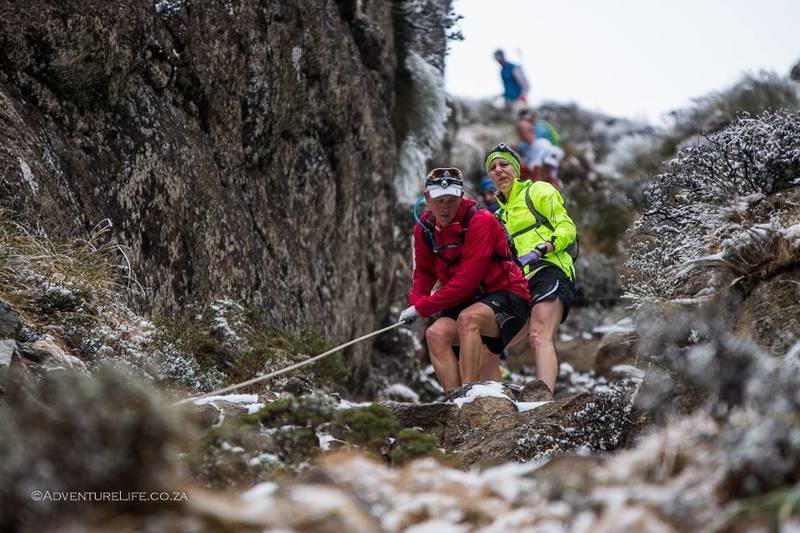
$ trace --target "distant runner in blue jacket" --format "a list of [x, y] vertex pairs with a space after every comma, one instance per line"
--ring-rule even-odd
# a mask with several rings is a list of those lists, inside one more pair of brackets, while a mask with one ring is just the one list
[[501, 65], [501, 69], [500, 73], [503, 84], [504, 90], [503, 96], [507, 106], [511, 107], [520, 103], [526, 103], [529, 86], [521, 67], [506, 60], [503, 50], [497, 50], [494, 55], [497, 62]]

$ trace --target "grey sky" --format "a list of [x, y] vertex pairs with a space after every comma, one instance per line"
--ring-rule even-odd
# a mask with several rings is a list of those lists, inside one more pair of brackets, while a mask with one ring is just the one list
[[616, 115], [657, 120], [664, 112], [690, 104], [691, 99], [731, 85], [745, 73], [767, 69], [786, 75], [793, 64], [800, 60], [800, 0], [513, 0], [455, 0], [455, 11], [465, 17], [459, 24], [466, 41], [451, 43], [446, 70], [447, 90], [458, 96], [482, 97], [501, 94], [498, 67], [491, 54], [497, 48], [503, 48], [512, 62], [521, 63], [532, 86], [533, 104], [543, 100], [574, 101], [584, 107]]

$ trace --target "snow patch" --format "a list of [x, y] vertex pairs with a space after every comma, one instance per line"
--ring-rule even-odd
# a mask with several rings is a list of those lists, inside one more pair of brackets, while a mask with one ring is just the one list
[[278, 485], [273, 482], [264, 482], [256, 485], [241, 494], [241, 497], [248, 502], [255, 502], [263, 499], [267, 496], [274, 494], [278, 490]]
[[29, 166], [22, 158], [18, 158], [22, 176], [25, 181], [30, 187], [34, 195], [38, 195], [38, 184], [35, 179]]
[[405, 64], [412, 78], [412, 105], [407, 114], [410, 126], [409, 131], [398, 152], [397, 171], [394, 182], [398, 201], [407, 204], [413, 204], [421, 189], [422, 179], [426, 174], [427, 162], [439, 147], [446, 131], [445, 123], [449, 115], [443, 73], [417, 53], [412, 51], [408, 54]]
[[279, 462], [279, 458], [277, 455], [270, 453], [263, 453], [248, 460], [248, 464], [251, 466], [267, 465], [272, 464]]
[[184, 0], [161, 0], [154, 5], [154, 9], [157, 14], [164, 15], [169, 15], [180, 9], [185, 5], [186, 1]]
[[385, 389], [385, 394], [404, 399], [414, 403], [419, 403], [419, 395], [407, 386], [403, 384], [399, 383], [395, 383]]
[[637, 379], [643, 379], [645, 374], [644, 371], [631, 365], [616, 365], [611, 368], [611, 372], [615, 374], [619, 374], [631, 377]]
[[264, 406], [266, 404], [262, 403], [253, 403], [246, 406], [247, 408], [248, 414], [254, 414], [261, 410]]
[[464, 397], [457, 398], [452, 402], [460, 408], [465, 404], [470, 403], [480, 397], [496, 397], [503, 398], [510, 400], [507, 395], [503, 393], [503, 384], [499, 383], [480, 384], [476, 384], [469, 389]]
[[542, 401], [538, 402], [515, 402], [519, 412], [525, 412], [530, 410], [535, 409], [551, 402], [552, 401]]
[[365, 407], [372, 405], [372, 402], [352, 402], [344, 399], [340, 399], [339, 404], [337, 404], [336, 409], [352, 409], [356, 408]]
[[300, 76], [300, 61], [302, 57], [302, 49], [296, 46], [292, 48], [291, 55], [291, 59], [292, 65], [299, 78]]
[[330, 442], [338, 440], [328, 433], [322, 432], [318, 430], [316, 434], [319, 441], [319, 446], [322, 451], [328, 451], [330, 448]]
[[621, 320], [611, 325], [604, 325], [595, 327], [592, 329], [592, 333], [601, 335], [613, 333], [629, 333], [635, 331], [635, 326], [632, 317], [626, 317]]
[[214, 402], [215, 401], [224, 401], [233, 403], [248, 404], [258, 404], [258, 394], [229, 394], [227, 395], [220, 395], [197, 399], [193, 403], [196, 405], [201, 405]]

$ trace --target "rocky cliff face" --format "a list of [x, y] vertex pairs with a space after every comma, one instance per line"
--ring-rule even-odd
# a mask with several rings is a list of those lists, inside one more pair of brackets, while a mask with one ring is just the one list
[[[368, 329], [384, 317], [392, 296], [398, 233], [392, 214], [396, 205], [394, 182], [397, 146], [404, 140], [395, 134], [395, 115], [402, 116], [397, 90], [406, 91], [415, 78], [406, 72], [408, 53], [420, 58], [443, 57], [449, 0], [405, 2], [346, 1], [286, 2], [243, 0], [202, 2], [174, 1], [115, 3], [79, 0], [64, 2], [5, 3], [0, 10], [0, 204], [50, 232], [71, 236], [88, 234], [96, 223], [108, 218], [113, 223], [115, 239], [129, 246], [133, 268], [145, 289], [144, 306], [159, 312], [173, 312], [185, 303], [225, 295], [263, 308], [269, 320], [282, 327], [312, 327], [338, 340]], [[423, 27], [405, 22], [419, 12], [440, 24]], [[369, 348], [360, 347], [361, 363]], [[396, 35], [408, 41], [400, 47]]]

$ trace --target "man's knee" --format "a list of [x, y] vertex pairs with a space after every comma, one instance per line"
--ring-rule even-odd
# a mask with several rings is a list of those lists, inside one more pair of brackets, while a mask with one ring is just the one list
[[460, 314], [457, 319], [457, 326], [459, 335], [480, 330], [480, 316], [476, 313], [466, 310]]
[[435, 323], [425, 331], [425, 336], [429, 347], [431, 347], [435, 349], [449, 346], [452, 344], [451, 339], [452, 336], [445, 325], [439, 323]]

